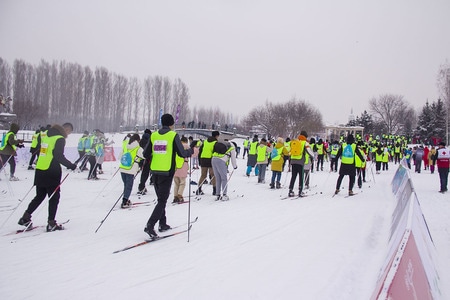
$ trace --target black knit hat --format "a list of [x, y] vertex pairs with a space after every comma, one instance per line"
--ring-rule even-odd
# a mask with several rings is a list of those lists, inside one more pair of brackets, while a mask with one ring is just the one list
[[161, 116], [161, 124], [164, 126], [171, 126], [175, 124], [174, 119], [172, 115], [170, 114], [165, 114]]
[[213, 131], [212, 133], [212, 137], [215, 137], [220, 135], [220, 132], [218, 131]]

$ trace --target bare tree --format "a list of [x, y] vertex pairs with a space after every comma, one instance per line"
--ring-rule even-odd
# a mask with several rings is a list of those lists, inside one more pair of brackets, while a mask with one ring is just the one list
[[0, 59], [0, 94], [3, 94], [4, 97], [12, 96], [12, 85], [13, 81], [12, 76], [12, 72], [11, 68], [8, 63], [1, 58]]
[[245, 123], [249, 126], [259, 125], [266, 130], [267, 134], [271, 137], [280, 136], [287, 137], [297, 137], [301, 130], [305, 130], [308, 132], [317, 132], [323, 129], [322, 116], [318, 110], [305, 101], [304, 101], [293, 98], [286, 103], [277, 104], [273, 104], [266, 101], [265, 105], [256, 108], [251, 111], [245, 119]]
[[370, 111], [374, 114], [376, 118], [382, 122], [385, 125], [387, 133], [394, 134], [400, 133], [405, 123], [405, 118], [410, 111], [411, 106], [400, 95], [385, 94], [380, 96], [379, 98], [372, 98], [369, 102]]

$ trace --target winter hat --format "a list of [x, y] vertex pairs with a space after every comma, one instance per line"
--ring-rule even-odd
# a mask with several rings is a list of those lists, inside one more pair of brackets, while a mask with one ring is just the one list
[[12, 123], [10, 126], [10, 131], [15, 133], [16, 135], [19, 130], [19, 125], [15, 123]]
[[308, 135], [306, 131], [302, 130], [300, 134], [301, 135], [306, 136], [304, 137], [308, 137]]
[[278, 137], [277, 139], [277, 143], [284, 143], [284, 141], [282, 137]]
[[439, 146], [444, 146], [445, 148], [445, 142], [441, 142], [440, 141]]
[[347, 144], [351, 144], [355, 142], [354, 136], [351, 134], [350, 133], [347, 137], [346, 142], [347, 140]]
[[216, 137], [220, 135], [220, 132], [218, 131], [213, 131], [212, 133], [212, 137]]
[[172, 115], [170, 114], [165, 114], [161, 116], [161, 124], [164, 126], [171, 126], [175, 124], [174, 119]]

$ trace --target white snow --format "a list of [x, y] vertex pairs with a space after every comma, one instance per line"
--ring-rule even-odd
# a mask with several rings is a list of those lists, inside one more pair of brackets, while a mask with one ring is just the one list
[[[391, 218], [395, 204], [389, 187], [397, 166], [390, 162], [389, 170], [377, 175], [368, 170], [366, 183], [356, 196], [345, 198], [348, 177], [344, 179], [342, 193], [332, 198], [338, 174], [328, 172], [328, 162], [323, 172], [314, 172], [311, 176], [311, 187], [306, 198], [281, 200], [287, 195], [288, 189], [270, 190], [268, 185], [271, 174], [269, 167], [265, 184], [258, 184], [255, 175], [245, 177], [246, 160], [238, 158], [238, 169], [234, 171], [229, 184], [229, 202], [214, 201], [211, 184], [204, 187], [206, 194], [198, 201], [194, 201], [195, 196], [191, 191], [190, 219], [199, 218], [190, 231], [189, 243], [187, 233], [116, 254], [112, 252], [147, 239], [143, 229], [154, 207], [155, 193], [152, 186], [148, 186], [149, 193], [139, 199], [136, 194], [139, 174], [135, 181], [131, 201], [150, 201], [152, 205], [123, 210], [119, 208], [112, 211], [97, 233], [93, 233], [121, 194], [123, 185], [117, 170], [119, 162], [106, 162], [103, 167], [105, 174], [98, 176], [105, 180], [87, 181], [87, 172], [75, 173], [63, 169], [63, 175], [70, 172], [61, 189], [61, 198], [56, 220], [61, 222], [70, 219], [64, 231], [48, 233], [42, 228], [22, 234], [6, 235], [22, 227], [16, 223], [35, 194], [34, 188], [23, 200], [26, 193], [32, 188], [34, 172], [27, 170], [27, 161], [21, 159], [17, 167], [18, 182], [8, 182], [9, 165], [2, 172], [0, 186], [0, 246], [1, 252], [0, 299], [228, 299], [369, 299], [373, 293], [388, 251], [388, 242]], [[424, 171], [410, 174], [437, 251], [437, 266], [443, 300], [450, 293], [450, 258], [450, 195], [438, 193], [439, 179], [437, 172]], [[167, 208], [168, 224], [174, 226], [187, 223], [189, 204], [173, 206], [169, 197]], [[47, 199], [32, 216], [34, 225], [45, 225], [47, 217]], [[74, 149], [79, 135], [71, 135], [68, 139], [68, 152], [72, 161], [76, 158]], [[288, 185], [290, 173], [283, 173], [282, 184]], [[119, 146], [123, 135], [117, 134], [113, 137]], [[198, 181], [199, 171], [194, 171], [191, 180]], [[187, 188], [184, 195], [189, 198]]]

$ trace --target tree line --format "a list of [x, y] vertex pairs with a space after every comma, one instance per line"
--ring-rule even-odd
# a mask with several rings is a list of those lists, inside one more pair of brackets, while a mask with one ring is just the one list
[[[131, 129], [138, 125], [140, 129], [148, 128], [152, 129], [159, 119], [160, 111], [173, 114], [180, 127], [182, 123], [197, 127], [215, 128], [249, 134], [253, 126], [257, 126], [265, 131], [268, 136], [296, 136], [301, 129], [313, 133], [323, 132], [324, 126], [320, 110], [306, 101], [294, 97], [286, 102], [274, 104], [268, 101], [250, 111], [241, 121], [232, 114], [224, 112], [218, 107], [213, 108], [197, 107], [189, 108], [190, 95], [188, 86], [179, 78], [174, 80], [163, 76], [148, 76], [143, 81], [135, 77], [127, 77], [110, 71], [103, 67], [96, 67], [93, 71], [90, 67], [64, 61], [48, 62], [42, 59], [36, 67], [22, 60], [15, 60], [12, 67], [0, 57], [0, 94], [12, 96], [14, 112], [22, 129], [33, 129], [46, 124], [72, 122], [78, 132], [98, 128], [105, 131], [115, 132], [122, 128]], [[402, 95], [384, 94], [368, 100], [368, 109], [345, 125], [364, 127], [364, 132], [377, 135], [385, 133], [428, 138], [433, 136], [445, 139], [450, 93], [450, 65], [446, 64], [440, 66], [437, 78], [437, 85], [441, 98], [430, 105], [427, 101], [420, 113], [416, 111]]]

